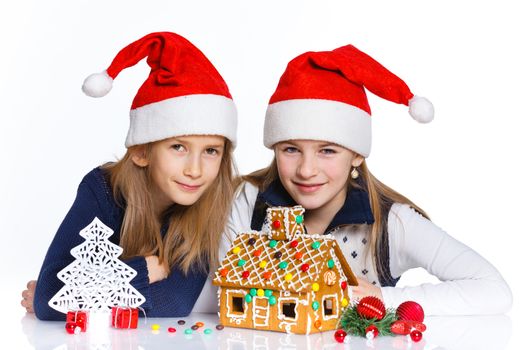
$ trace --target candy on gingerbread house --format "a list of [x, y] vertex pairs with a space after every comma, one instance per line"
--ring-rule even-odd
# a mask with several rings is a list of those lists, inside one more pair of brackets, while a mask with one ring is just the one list
[[218, 291], [221, 323], [226, 326], [304, 334], [336, 329], [338, 321], [344, 308], [349, 305], [350, 295], [349, 286], [357, 285], [357, 281], [335, 239], [330, 235], [309, 235], [304, 233], [303, 218], [304, 209], [300, 207], [278, 207], [268, 208], [265, 223], [261, 232], [254, 231], [239, 234], [215, 274], [213, 283], [219, 286]]

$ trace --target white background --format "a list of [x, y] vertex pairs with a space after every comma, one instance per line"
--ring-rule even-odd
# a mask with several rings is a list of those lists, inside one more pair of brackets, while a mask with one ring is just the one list
[[[522, 328], [525, 290], [522, 279], [524, 228], [522, 223], [525, 193], [523, 179], [525, 68], [524, 37], [525, 25], [518, 1], [289, 1], [152, 1], [35, 1], [2, 1], [0, 8], [0, 232], [3, 248], [0, 265], [2, 310], [1, 323], [17, 327], [23, 311], [19, 305], [20, 294], [27, 280], [36, 277], [50, 241], [74, 198], [78, 184], [85, 173], [100, 164], [123, 156], [129, 108], [136, 91], [148, 74], [145, 62], [120, 73], [111, 92], [105, 98], [93, 99], [82, 94], [80, 86], [86, 75], [104, 70], [122, 47], [148, 33], [155, 31], [174, 31], [188, 38], [206, 54], [227, 81], [239, 111], [239, 141], [235, 155], [241, 174], [266, 166], [273, 154], [262, 145], [262, 129], [266, 105], [288, 61], [307, 50], [329, 50], [351, 43], [376, 59], [407, 82], [414, 93], [428, 97], [435, 104], [436, 116], [434, 123], [422, 125], [411, 120], [406, 107], [388, 102], [369, 94], [373, 117], [373, 146], [368, 166], [379, 179], [409, 197], [429, 213], [434, 222], [490, 260], [503, 274], [514, 292], [515, 302], [511, 314], [515, 335]], [[420, 283], [425, 277], [418, 272], [407, 275], [404, 284]], [[515, 336], [508, 348], [518, 344]]]

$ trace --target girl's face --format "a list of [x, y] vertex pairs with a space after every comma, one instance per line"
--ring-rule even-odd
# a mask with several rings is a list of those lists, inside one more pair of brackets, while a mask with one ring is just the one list
[[[149, 170], [154, 186], [152, 192], [159, 208], [165, 209], [173, 204], [188, 205], [194, 204], [211, 185], [218, 175], [225, 146], [225, 139], [221, 136], [180, 136], [156, 142], [152, 145], [149, 157], [143, 157], [142, 166], [149, 166]], [[141, 165], [134, 159], [137, 165]]]
[[352, 167], [357, 167], [362, 163], [363, 157], [344, 147], [324, 141], [304, 140], [291, 140], [276, 144], [274, 148], [279, 177], [284, 187], [294, 200], [308, 210], [320, 209], [327, 206], [342, 206], [346, 197], [348, 177]]

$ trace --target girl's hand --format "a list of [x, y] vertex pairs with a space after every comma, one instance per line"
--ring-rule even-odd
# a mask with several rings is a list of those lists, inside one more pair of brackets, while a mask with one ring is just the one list
[[360, 299], [366, 296], [374, 296], [378, 298], [382, 301], [383, 301], [382, 293], [380, 287], [377, 286], [370, 283], [366, 280], [361, 278], [358, 278], [358, 286], [353, 286], [352, 289], [352, 298], [359, 299]]
[[150, 284], [156, 282], [160, 281], [168, 277], [168, 272], [165, 266], [161, 264], [160, 265], [159, 258], [156, 256], [148, 256], [146, 257], [145, 257], [147, 265], [149, 281]]
[[27, 289], [22, 292], [21, 294], [23, 299], [21, 301], [21, 306], [25, 308], [27, 313], [34, 313], [33, 305], [34, 295], [36, 284], [36, 280], [30, 280], [27, 284]]

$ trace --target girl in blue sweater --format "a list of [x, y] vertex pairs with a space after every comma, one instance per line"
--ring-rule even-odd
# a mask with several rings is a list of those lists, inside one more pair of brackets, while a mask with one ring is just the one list
[[69, 250], [85, 241], [78, 233], [96, 217], [116, 232], [109, 240], [123, 248], [122, 260], [138, 273], [131, 283], [147, 300], [142, 306], [149, 317], [175, 317], [189, 314], [205, 282], [209, 267], [214, 267], [218, 260], [218, 247], [234, 191], [232, 183], [234, 168], [232, 154], [236, 139], [237, 112], [226, 84], [216, 69], [201, 51], [184, 38], [174, 33], [164, 32], [149, 34], [121, 50], [106, 71], [89, 76], [84, 83], [83, 90], [88, 96], [101, 97], [108, 93], [115, 77], [124, 69], [134, 65], [146, 57], [152, 71], [135, 96], [130, 113], [130, 126], [126, 141], [127, 152], [119, 162], [105, 164], [89, 172], [80, 183], [75, 201], [58, 230], [48, 250], [36, 283], [31, 281], [23, 294], [22, 306], [42, 320], [64, 320], [64, 315], [49, 307], [48, 302], [64, 284], [56, 277], [58, 272], [75, 260]]

